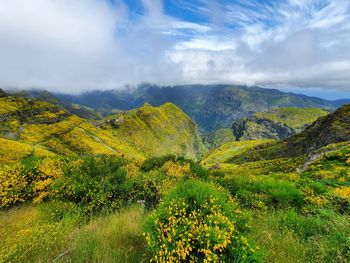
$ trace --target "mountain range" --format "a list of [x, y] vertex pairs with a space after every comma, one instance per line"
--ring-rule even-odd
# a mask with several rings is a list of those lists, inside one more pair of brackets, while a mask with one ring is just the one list
[[[41, 92], [35, 91], [20, 92], [20, 96], [33, 97], [48, 100], [54, 99], [71, 110], [72, 113], [83, 117], [96, 118], [100, 115], [108, 115], [114, 112], [129, 110], [142, 106], [145, 102], [155, 106], [159, 106], [165, 103], [170, 102], [178, 106], [196, 122], [201, 132], [207, 132], [222, 128], [227, 128], [231, 126], [233, 122], [243, 118], [249, 117], [256, 112], [263, 112], [282, 107], [306, 107], [319, 108], [332, 111], [342, 105], [350, 102], [350, 100], [338, 100], [332, 101], [304, 95], [283, 92], [275, 89], [268, 89], [254, 86], [253, 87], [230, 85], [203, 85], [161, 86], [146, 84], [133, 88], [118, 90], [92, 91], [86, 92], [76, 95], [72, 95], [57, 93], [50, 94], [46, 92], [44, 97]], [[77, 110], [77, 105], [80, 105]]]

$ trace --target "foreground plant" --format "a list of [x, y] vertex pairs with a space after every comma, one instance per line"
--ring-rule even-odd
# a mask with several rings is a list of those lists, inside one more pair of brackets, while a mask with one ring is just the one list
[[189, 180], [181, 183], [171, 192], [165, 198], [153, 215], [151, 215], [146, 225], [146, 234], [147, 246], [151, 253], [153, 262], [259, 262], [262, 260], [261, 253], [254, 248], [243, 235], [246, 230], [246, 223], [241, 213], [225, 191], [221, 189], [217, 189], [211, 184], [193, 180]]

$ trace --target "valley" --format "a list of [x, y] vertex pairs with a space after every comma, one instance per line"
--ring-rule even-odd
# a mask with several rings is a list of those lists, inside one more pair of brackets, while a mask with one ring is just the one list
[[134, 91], [92, 92], [76, 96], [33, 91], [11, 93], [0, 91], [0, 248], [0, 262], [253, 262], [349, 262], [350, 256], [350, 105], [310, 97], [254, 87], [209, 86], [164, 88], [145, 85]]

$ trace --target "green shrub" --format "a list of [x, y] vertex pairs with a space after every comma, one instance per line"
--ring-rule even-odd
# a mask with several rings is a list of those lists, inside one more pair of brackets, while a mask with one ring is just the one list
[[146, 172], [160, 168], [168, 161], [173, 161], [173, 162], [186, 160], [182, 157], [178, 157], [174, 155], [165, 155], [167, 156], [156, 157], [152, 157], [145, 160], [141, 166], [141, 170], [144, 172]]
[[188, 180], [178, 184], [163, 200], [158, 208], [149, 218], [145, 227], [146, 233], [147, 246], [152, 255], [153, 262], [206, 262], [210, 261], [235, 262], [259, 262], [263, 259], [261, 253], [252, 246], [244, 236], [246, 230], [246, 220], [228, 194], [225, 190], [215, 188], [214, 185], [195, 180]]
[[160, 200], [176, 183], [190, 178], [209, 179], [210, 172], [199, 164], [190, 160], [187, 160], [183, 158], [176, 158], [173, 156], [164, 156], [166, 157], [152, 158], [148, 159], [143, 165], [143, 172], [134, 178], [133, 179], [133, 194], [134, 200], [142, 201], [145, 205], [146, 209], [154, 208], [159, 202]]
[[132, 187], [131, 181], [127, 179], [127, 174], [122, 166], [124, 163], [123, 159], [104, 157], [86, 157], [81, 160], [81, 164], [76, 169], [72, 168], [64, 170], [64, 175], [56, 180], [52, 187], [54, 192], [53, 199], [73, 204], [81, 209], [83, 214], [90, 214], [103, 210], [112, 211], [118, 209], [128, 203]]
[[201, 165], [198, 163], [196, 163], [192, 161], [190, 163], [190, 170], [192, 174], [196, 177], [201, 179], [206, 180], [209, 178], [210, 174], [210, 172]]
[[304, 201], [302, 195], [296, 186], [295, 183], [287, 181], [279, 180], [273, 178], [267, 177], [269, 178], [261, 177], [262, 178], [254, 177], [248, 177], [232, 177], [228, 179], [218, 179], [218, 182], [224, 187], [230, 190], [233, 195], [237, 195], [238, 192], [245, 190], [250, 192], [258, 197], [263, 197], [260, 201], [264, 202], [268, 205], [275, 208], [280, 208], [295, 207], [299, 208], [303, 205]]
[[325, 234], [327, 230], [326, 225], [326, 221], [321, 218], [318, 216], [307, 216], [299, 215], [296, 211], [292, 210], [290, 210], [285, 213], [282, 219], [282, 224], [290, 229], [292, 229], [298, 236], [299, 237], [306, 239], [316, 235], [320, 235]]

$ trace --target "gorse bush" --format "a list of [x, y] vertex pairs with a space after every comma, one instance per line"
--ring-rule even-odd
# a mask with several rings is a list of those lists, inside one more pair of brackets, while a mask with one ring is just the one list
[[[79, 208], [83, 214], [93, 215], [92, 214], [102, 210], [116, 210], [127, 204], [129, 200], [132, 187], [131, 182], [127, 178], [127, 173], [123, 167], [124, 161], [118, 158], [98, 157], [86, 157], [81, 160], [81, 164], [76, 168], [66, 169], [63, 176], [56, 180], [52, 187], [54, 200], [73, 204], [74, 206]], [[61, 203], [60, 206], [66, 207], [69, 205], [63, 206]]]
[[212, 184], [194, 180], [188, 180], [178, 184], [163, 200], [158, 208], [149, 218], [145, 226], [147, 246], [152, 256], [152, 261], [157, 262], [243, 262], [257, 262], [261, 261], [261, 253], [256, 251], [244, 236], [246, 230], [246, 223], [245, 219], [227, 192], [222, 189], [216, 189]]
[[4, 208], [19, 203], [24, 202], [30, 195], [31, 197], [32, 192], [28, 183], [27, 176], [24, 175], [22, 171], [23, 167], [19, 164], [11, 165], [1, 167], [0, 172], [0, 208]]
[[141, 169], [143, 172], [147, 172], [162, 167], [166, 162], [171, 161], [175, 162], [177, 161], [184, 160], [181, 156], [179, 159], [174, 155], [168, 155], [164, 156], [158, 157], [153, 157], [146, 159], [143, 163], [141, 167]]
[[50, 192], [49, 188], [53, 181], [62, 175], [61, 167], [64, 161], [60, 159], [55, 159], [32, 157], [28, 157], [18, 163], [5, 165], [0, 167], [0, 208], [7, 207], [32, 199], [35, 204], [42, 202], [45, 198], [49, 196]]

